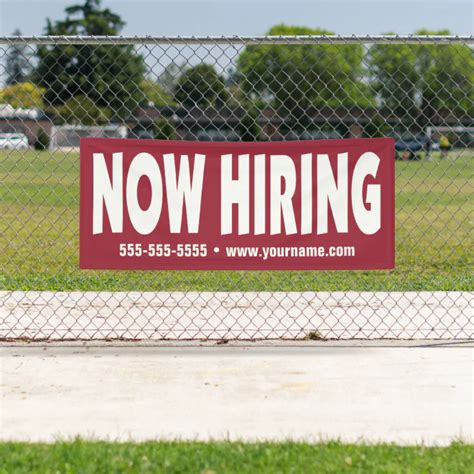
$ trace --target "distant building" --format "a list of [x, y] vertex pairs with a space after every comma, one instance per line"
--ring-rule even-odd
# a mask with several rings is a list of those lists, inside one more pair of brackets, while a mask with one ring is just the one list
[[53, 125], [51, 128], [50, 142], [49, 149], [54, 150], [60, 149], [63, 150], [79, 150], [81, 138], [89, 137], [98, 138], [127, 138], [127, 127], [122, 125], [117, 125], [98, 125], [94, 126], [74, 125]]
[[43, 111], [36, 109], [24, 109], [20, 108], [16, 109], [8, 104], [0, 104], [0, 133], [23, 133], [28, 139], [29, 145], [33, 145], [35, 142], [39, 132], [42, 128], [49, 136], [51, 134], [52, 120]]
[[[113, 136], [155, 139], [155, 122], [163, 118], [172, 123], [175, 133], [175, 138], [179, 140], [239, 141], [242, 121], [247, 111], [242, 107], [236, 106], [210, 107], [202, 109], [198, 107], [189, 108], [165, 106], [159, 107], [149, 104], [135, 109], [127, 120], [113, 120], [108, 126], [74, 126], [67, 124], [54, 127], [55, 117], [36, 109], [16, 109], [8, 104], [0, 104], [0, 133], [22, 133], [26, 135], [30, 145], [34, 144], [41, 128], [50, 136], [52, 148], [65, 146], [66, 141], [71, 147], [78, 147], [80, 136]], [[256, 118], [260, 131], [259, 139], [272, 141], [289, 140], [361, 137], [368, 136], [368, 130], [375, 130], [375, 134], [423, 133], [430, 127], [474, 127], [473, 117], [464, 116], [460, 117], [448, 111], [437, 111], [430, 119], [429, 124], [422, 114], [408, 123], [388, 111], [381, 111], [373, 107], [367, 108], [355, 107], [311, 107], [291, 113], [267, 106], [259, 112]], [[465, 132], [458, 134], [451, 132], [451, 139], [454, 146], [474, 146], [472, 132]], [[383, 130], [377, 127], [377, 123], [384, 126]]]
[[[415, 134], [422, 133], [427, 129], [426, 118], [421, 115], [407, 123], [404, 118], [395, 115], [389, 111], [381, 111], [374, 107], [362, 108], [357, 106], [351, 107], [311, 107], [295, 111], [291, 115], [268, 106], [260, 111], [256, 119], [260, 128], [260, 139], [273, 141], [303, 139], [346, 138], [367, 136], [369, 128], [376, 129], [375, 133], [395, 135], [409, 131]], [[224, 106], [220, 108], [210, 107], [203, 109], [196, 107], [188, 109], [180, 107], [159, 107], [148, 105], [137, 109], [127, 122], [130, 137], [147, 138], [154, 138], [154, 123], [160, 119], [167, 119], [173, 124], [176, 132], [176, 139], [213, 141], [238, 140], [241, 122], [246, 112], [244, 108]], [[430, 123], [434, 126], [473, 126], [472, 117], [459, 117], [454, 114], [440, 111], [433, 115]], [[377, 123], [385, 125], [383, 130], [377, 127]]]
[[[256, 118], [258, 124], [261, 131], [259, 139], [273, 141], [293, 139], [311, 139], [353, 137], [359, 137], [363, 135], [365, 126], [371, 119], [376, 112], [375, 110], [363, 110], [359, 108], [350, 109], [342, 107], [338, 109], [327, 108], [321, 109], [314, 108], [302, 110], [292, 116], [270, 107], [265, 107]], [[131, 128], [130, 136], [146, 138], [153, 138], [154, 124], [158, 119], [164, 118], [172, 122], [176, 130], [176, 138], [189, 140], [198, 139], [208, 140], [214, 137], [221, 139], [238, 140], [241, 122], [247, 111], [242, 107], [223, 107], [218, 109], [213, 107], [202, 109], [198, 107], [187, 109], [181, 108], [145, 106], [137, 109], [128, 122]], [[395, 118], [388, 118], [396, 126], [399, 121]]]

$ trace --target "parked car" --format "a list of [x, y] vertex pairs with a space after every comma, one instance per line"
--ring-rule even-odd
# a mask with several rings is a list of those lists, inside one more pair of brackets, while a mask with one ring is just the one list
[[417, 135], [404, 135], [399, 138], [395, 143], [395, 149], [397, 153], [397, 159], [408, 159], [413, 160], [420, 159], [419, 153], [424, 151], [425, 152], [429, 152], [432, 148], [433, 143], [428, 136], [423, 134]]
[[28, 149], [29, 145], [26, 135], [19, 133], [0, 133], [0, 149]]

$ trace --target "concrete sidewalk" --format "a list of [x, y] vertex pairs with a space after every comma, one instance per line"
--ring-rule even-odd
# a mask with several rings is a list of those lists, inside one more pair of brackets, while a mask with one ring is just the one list
[[405, 343], [387, 342], [382, 343], [318, 342], [207, 344], [88, 344], [0, 344], [0, 439], [45, 440], [74, 436], [139, 440], [155, 438], [278, 439], [289, 438], [314, 441], [331, 438], [354, 441], [444, 444], [460, 438], [473, 443], [474, 342]]

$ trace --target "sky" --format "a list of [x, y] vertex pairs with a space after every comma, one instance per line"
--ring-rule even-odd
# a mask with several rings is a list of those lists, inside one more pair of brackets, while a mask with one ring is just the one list
[[[272, 26], [280, 23], [320, 28], [344, 35], [356, 34], [361, 35], [387, 33], [410, 34], [421, 28], [432, 30], [449, 29], [453, 35], [472, 35], [474, 22], [474, 0], [245, 0], [102, 0], [102, 5], [119, 14], [126, 23], [121, 35], [181, 36], [262, 35]], [[84, 2], [84, 0], [0, 0], [0, 36], [9, 35], [17, 28], [25, 35], [43, 35], [47, 17], [53, 21], [65, 19], [64, 7]], [[235, 57], [242, 48], [205, 46], [170, 48], [163, 49], [159, 45], [148, 51], [143, 46], [138, 50], [144, 56], [149, 77], [153, 79], [159, 76], [171, 61], [181, 67], [196, 64], [202, 61], [212, 63], [219, 72], [225, 73], [235, 66]], [[0, 84], [5, 81], [2, 55], [0, 50]]]
[[[125, 0], [103, 0], [103, 4], [122, 16], [126, 23], [122, 35], [203, 35], [262, 35], [273, 25], [280, 23], [324, 28], [340, 34], [378, 34], [386, 32], [409, 34], [420, 28], [427, 28], [432, 30], [448, 28], [454, 35], [473, 35], [474, 15], [474, 0], [324, 0], [298, 0], [290, 1], [268, 0]], [[0, 0], [0, 36], [10, 34], [18, 27], [24, 35], [38, 35], [43, 33], [47, 17], [55, 20], [64, 18], [64, 8], [72, 4], [83, 3], [83, 0]]]

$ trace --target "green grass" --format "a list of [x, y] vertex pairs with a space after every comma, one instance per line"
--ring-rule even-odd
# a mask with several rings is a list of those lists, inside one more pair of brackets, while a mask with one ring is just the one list
[[79, 159], [77, 153], [22, 151], [0, 151], [0, 252], [0, 289], [43, 290], [124, 290], [157, 291], [161, 290], [256, 291], [346, 291], [471, 290], [473, 286], [471, 251], [472, 245], [472, 200], [473, 152], [468, 150], [453, 150], [448, 160], [441, 161], [438, 156], [431, 162], [396, 162], [396, 269], [392, 271], [244, 272], [192, 271], [128, 271], [124, 272], [102, 271], [83, 271], [78, 268]]
[[0, 473], [83, 473], [195, 473], [200, 474], [239, 473], [383, 473], [418, 473], [434, 474], [451, 473], [470, 474], [474, 465], [474, 447], [457, 443], [444, 448], [412, 447], [403, 447], [392, 445], [375, 445], [371, 446], [343, 444], [338, 442], [311, 444], [289, 442], [279, 443], [261, 443], [249, 444], [237, 442], [159, 442], [129, 443], [90, 442], [76, 440], [72, 442], [58, 442], [50, 444], [0, 443]]

